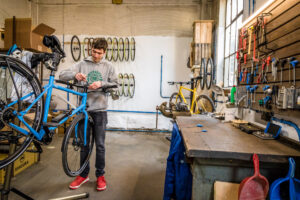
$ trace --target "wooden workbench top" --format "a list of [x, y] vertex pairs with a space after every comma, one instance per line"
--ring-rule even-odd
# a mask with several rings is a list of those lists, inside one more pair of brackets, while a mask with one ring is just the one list
[[[249, 159], [253, 153], [258, 154], [261, 161], [268, 162], [288, 162], [288, 157], [293, 157], [296, 159], [300, 159], [300, 151], [292, 147], [274, 140], [263, 140], [253, 135], [245, 133], [228, 123], [223, 123], [216, 119], [203, 115], [193, 116], [189, 117], [185, 116], [177, 116], [176, 121], [182, 136], [186, 150], [187, 157], [195, 157], [209, 159], [235, 159], [249, 161]], [[197, 123], [203, 125], [203, 127], [197, 127]], [[204, 128], [208, 132], [201, 132]]]

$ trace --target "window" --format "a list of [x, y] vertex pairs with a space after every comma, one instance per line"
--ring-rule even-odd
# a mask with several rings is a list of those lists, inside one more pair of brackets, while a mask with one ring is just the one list
[[225, 38], [225, 42], [224, 69], [224, 87], [230, 87], [234, 85], [236, 85], [237, 82], [235, 73], [237, 68], [237, 63], [235, 55], [236, 50], [237, 52], [238, 40], [238, 35], [239, 37], [238, 30], [242, 24], [243, 10], [243, 0], [227, 0], [226, 5], [226, 19]]

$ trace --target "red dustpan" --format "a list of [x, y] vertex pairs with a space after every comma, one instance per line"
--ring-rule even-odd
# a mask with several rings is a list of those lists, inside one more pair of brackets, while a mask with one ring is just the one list
[[254, 170], [254, 175], [250, 177], [245, 178], [241, 183], [239, 187], [239, 200], [261, 200], [266, 199], [268, 193], [269, 187], [269, 183], [267, 179], [259, 173], [259, 160], [257, 154], [253, 154]]

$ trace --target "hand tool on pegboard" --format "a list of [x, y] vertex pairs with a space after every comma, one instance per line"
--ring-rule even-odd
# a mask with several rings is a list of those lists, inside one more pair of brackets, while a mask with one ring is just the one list
[[280, 59], [279, 61], [281, 69], [281, 79], [280, 80], [282, 86], [282, 79], [283, 69], [287, 61], [286, 59]]
[[267, 59], [263, 59], [262, 64], [262, 73], [261, 76], [262, 76], [261, 80], [262, 78], [261, 82], [264, 83], [268, 83], [267, 76], [267, 74], [264, 69], [265, 69], [265, 67], [267, 63]]
[[291, 77], [290, 73], [291, 69], [291, 62], [296, 58], [293, 57], [291, 57], [287, 59], [289, 66], [289, 83], [291, 83]]
[[296, 77], [295, 76], [295, 68], [299, 61], [297, 60], [292, 60], [291, 62], [290, 60], [290, 65], [294, 66], [293, 67], [293, 73], [294, 87], [296, 85], [295, 82]]
[[252, 26], [248, 28], [248, 40], [249, 38], [248, 43], [248, 55], [252, 54], [251, 53], [251, 49], [252, 35], [254, 27]]
[[256, 92], [255, 92], [258, 88], [257, 84], [256, 86], [255, 84], [252, 89], [254, 94], [253, 101], [254, 104], [256, 102], [255, 98], [256, 100], [256, 94], [255, 96]]
[[[247, 96], [247, 101], [246, 99], [247, 103], [247, 107], [251, 106], [250, 105], [249, 93], [251, 88], [252, 87], [248, 85], [246, 86]], [[251, 96], [252, 96], [252, 95], [251, 94]]]
[[276, 81], [277, 77], [277, 69], [279, 61], [277, 58], [273, 57], [272, 60], [272, 76], [274, 77], [274, 81]]

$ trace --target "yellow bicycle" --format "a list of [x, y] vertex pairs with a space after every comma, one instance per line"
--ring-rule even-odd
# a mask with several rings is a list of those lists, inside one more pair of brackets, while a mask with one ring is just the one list
[[[213, 100], [208, 96], [204, 94], [198, 95], [197, 90], [197, 86], [199, 82], [200, 79], [193, 78], [192, 81], [186, 82], [167, 82], [171, 85], [178, 84], [180, 85], [179, 90], [178, 92], [172, 94], [169, 101], [169, 107], [171, 110], [182, 111], [189, 111], [191, 115], [192, 114], [198, 114], [210, 112], [214, 112], [215, 108]], [[187, 90], [187, 91], [191, 92], [190, 99], [191, 99], [190, 104], [189, 106], [186, 99], [186, 98], [183, 93], [183, 90]], [[193, 87], [189, 88], [185, 87], [182, 85], [190, 85]]]

